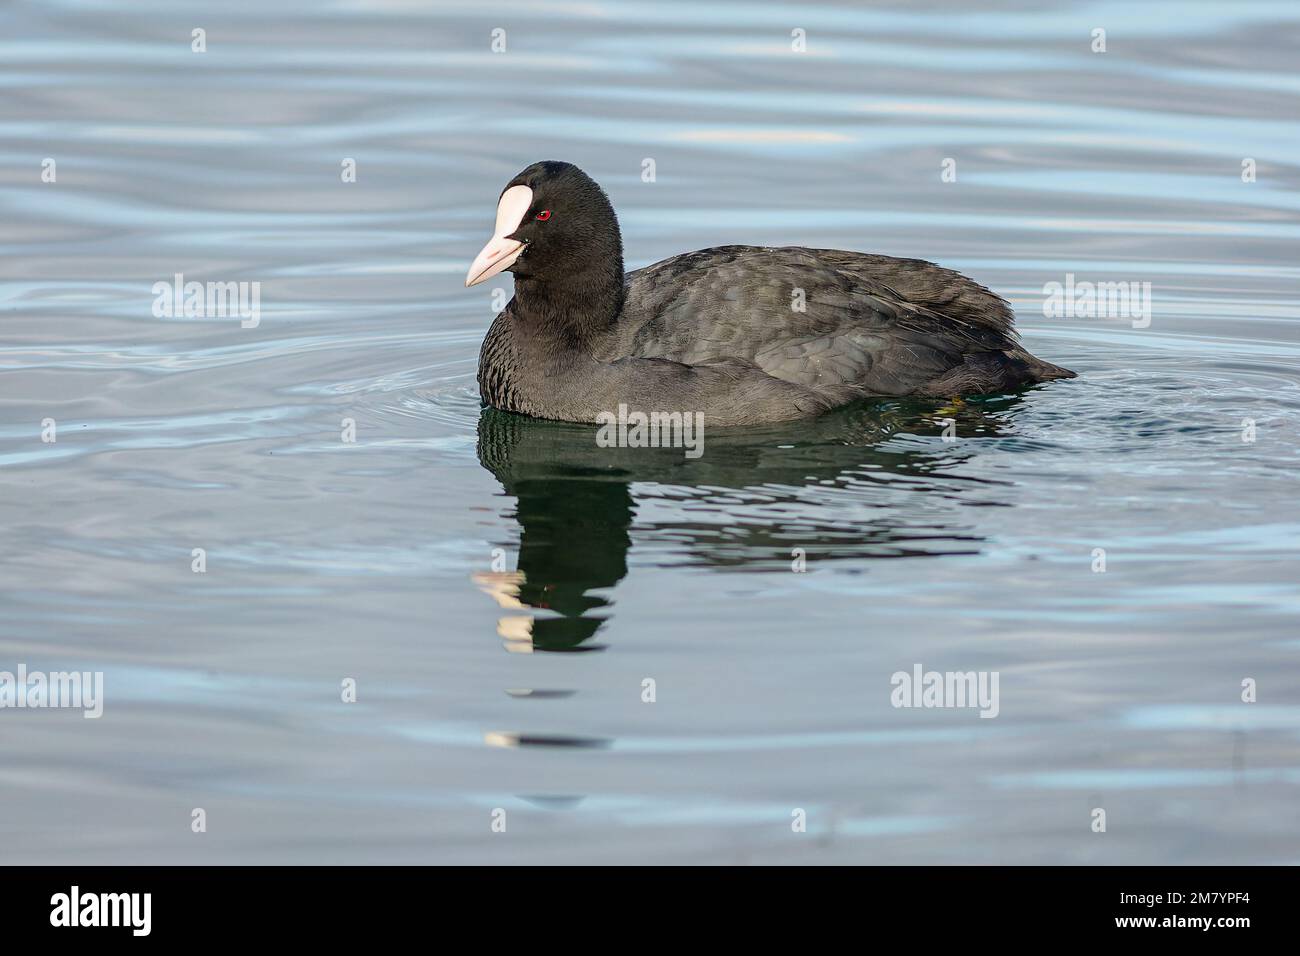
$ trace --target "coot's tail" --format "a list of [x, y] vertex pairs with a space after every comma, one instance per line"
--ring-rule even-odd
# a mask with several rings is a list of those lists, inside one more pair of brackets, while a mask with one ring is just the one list
[[1033, 382], [1044, 382], [1059, 379], [1069, 379], [1077, 377], [1077, 373], [1073, 371], [1042, 360], [1021, 349], [1017, 349], [1018, 356], [1025, 361], [1033, 376]]
[[967, 354], [962, 365], [952, 369], [925, 385], [917, 394], [942, 397], [985, 394], [1008, 391], [1043, 382], [1078, 377], [1075, 372], [1039, 359], [1021, 348]]

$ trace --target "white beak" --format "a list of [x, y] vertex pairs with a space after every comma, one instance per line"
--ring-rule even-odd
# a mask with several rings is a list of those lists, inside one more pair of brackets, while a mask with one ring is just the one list
[[516, 261], [524, 249], [524, 243], [508, 237], [520, 227], [524, 216], [532, 204], [533, 192], [528, 186], [518, 185], [505, 190], [498, 204], [494, 234], [475, 259], [470, 267], [465, 280], [466, 288], [478, 284], [502, 272]]

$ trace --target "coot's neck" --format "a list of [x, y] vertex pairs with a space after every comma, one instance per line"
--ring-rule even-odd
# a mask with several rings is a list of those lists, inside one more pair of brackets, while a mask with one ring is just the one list
[[511, 310], [524, 340], [541, 350], [557, 357], [567, 352], [585, 353], [613, 324], [622, 310], [625, 291], [621, 250], [616, 254], [603, 256], [583, 270], [557, 277], [537, 277], [516, 274], [514, 303]]

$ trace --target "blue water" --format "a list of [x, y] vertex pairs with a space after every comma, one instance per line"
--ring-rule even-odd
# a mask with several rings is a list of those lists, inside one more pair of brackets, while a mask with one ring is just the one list
[[[45, 2], [0, 8], [0, 670], [102, 670], [105, 714], [0, 708], [0, 833], [5, 862], [447, 862], [1294, 863], [1300, 860], [1300, 342], [1299, 9], [1292, 3], [901, 4], [276, 2]], [[489, 235], [498, 190], [524, 165], [547, 157], [577, 162], [607, 189], [620, 215], [629, 268], [714, 243], [806, 244], [929, 258], [966, 272], [1010, 299], [1030, 350], [1081, 373], [1078, 380], [960, 403], [872, 402], [798, 425], [705, 434], [705, 452], [597, 448], [589, 426], [534, 422], [479, 409], [476, 352], [508, 277], [464, 290], [466, 266]], [[1000, 674], [1000, 713], [891, 707], [891, 674], [914, 667]], [[261, 282], [261, 319], [155, 317], [153, 285], [179, 272], [192, 281]], [[1150, 324], [1115, 315], [1048, 318], [1044, 285], [1076, 280], [1151, 283]]]

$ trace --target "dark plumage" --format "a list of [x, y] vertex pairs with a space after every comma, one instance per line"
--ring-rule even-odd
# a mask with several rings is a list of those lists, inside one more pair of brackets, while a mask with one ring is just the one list
[[527, 167], [505, 187], [498, 215], [498, 232], [471, 269], [467, 286], [507, 268], [515, 274], [515, 296], [492, 324], [481, 349], [478, 378], [483, 399], [494, 407], [544, 418], [589, 422], [623, 404], [643, 412], [703, 412], [709, 425], [738, 425], [800, 419], [866, 396], [953, 396], [1006, 391], [1075, 374], [1036, 358], [1019, 346], [1007, 302], [960, 273], [920, 260], [799, 247], [723, 246], [680, 255], [624, 275], [620, 234], [615, 213], [601, 188], [571, 163], [543, 162]]

